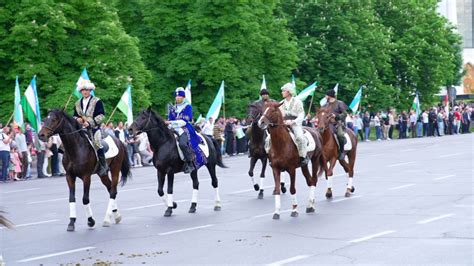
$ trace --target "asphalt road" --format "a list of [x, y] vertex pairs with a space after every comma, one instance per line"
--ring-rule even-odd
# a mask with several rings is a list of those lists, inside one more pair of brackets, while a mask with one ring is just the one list
[[[473, 134], [430, 138], [361, 143], [359, 147], [354, 184], [356, 190], [352, 197], [344, 198], [346, 178], [340, 165], [336, 168], [332, 201], [324, 198], [326, 183], [320, 178], [316, 192], [316, 213], [307, 215], [304, 211], [309, 191], [300, 172], [297, 177], [297, 189], [300, 215], [296, 218], [291, 217], [289, 212], [283, 212], [280, 220], [272, 220], [274, 201], [271, 195], [273, 180], [271, 170], [267, 169], [264, 200], [259, 200], [247, 174], [249, 159], [245, 156], [226, 158], [224, 162], [230, 168], [217, 170], [222, 201], [222, 211], [213, 211], [214, 192], [206, 169], [200, 170], [200, 189], [198, 209], [195, 214], [188, 214], [192, 191], [190, 178], [183, 174], [176, 175], [174, 198], [179, 204], [172, 217], [163, 217], [165, 207], [158, 197], [155, 169], [151, 167], [133, 169], [133, 179], [125, 186], [119, 189], [117, 200], [123, 218], [121, 223], [107, 228], [101, 226], [108, 199], [106, 190], [95, 176], [91, 192], [91, 204], [97, 224], [94, 229], [88, 229], [84, 209], [81, 204], [82, 183], [77, 183], [77, 219], [75, 232], [66, 232], [69, 212], [67, 184], [64, 177], [0, 184], [0, 196], [1, 204], [11, 220], [17, 225], [15, 230], [0, 229], [2, 255], [7, 265], [66, 263], [92, 264], [96, 262], [136, 264], [314, 264], [447, 264], [473, 265], [474, 230], [473, 201]], [[282, 210], [289, 210], [291, 202], [288, 193], [282, 197]]]

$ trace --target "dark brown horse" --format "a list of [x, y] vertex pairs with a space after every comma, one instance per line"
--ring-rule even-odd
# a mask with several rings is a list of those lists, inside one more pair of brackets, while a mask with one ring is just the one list
[[[295, 182], [296, 168], [300, 167], [300, 161], [296, 145], [291, 138], [288, 128], [284, 123], [283, 117], [279, 107], [283, 103], [266, 103], [264, 112], [259, 121], [259, 125], [263, 130], [268, 128], [271, 138], [271, 146], [268, 154], [273, 172], [275, 184], [273, 193], [275, 196], [275, 212], [272, 219], [279, 219], [281, 206], [280, 191], [280, 176], [282, 171], [287, 171], [290, 176], [290, 191], [292, 203], [292, 210], [291, 217], [298, 217]], [[317, 179], [322, 173], [325, 162], [322, 153], [322, 147], [321, 138], [318, 132], [314, 128], [305, 127], [306, 130], [311, 133], [316, 145], [315, 151], [307, 153], [312, 165], [312, 175], [308, 169], [308, 165], [301, 167], [308, 186], [310, 187], [309, 202], [306, 212], [310, 213], [315, 211], [315, 188], [317, 183]]]
[[[62, 163], [66, 172], [66, 177], [69, 189], [70, 222], [67, 228], [68, 231], [74, 231], [76, 218], [75, 191], [76, 178], [78, 177], [83, 180], [84, 191], [82, 201], [85, 208], [88, 219], [88, 226], [92, 228], [95, 224], [90, 204], [89, 195], [91, 180], [91, 176], [95, 173], [98, 160], [91, 141], [82, 127], [78, 122], [62, 110], [57, 109], [49, 112], [39, 133], [39, 138], [45, 142], [53, 135], [58, 134], [64, 146], [64, 155]], [[109, 193], [109, 201], [103, 224], [106, 227], [111, 225], [111, 216], [114, 215], [115, 223], [119, 223], [121, 219], [116, 203], [117, 187], [119, 180], [119, 175], [121, 172], [121, 182], [123, 187], [130, 175], [130, 167], [125, 146], [114, 136], [112, 137], [119, 150], [118, 154], [114, 157], [108, 160], [108, 163], [112, 179], [109, 178], [108, 174], [99, 177]]]
[[332, 182], [333, 170], [337, 160], [341, 164], [348, 176], [348, 180], [345, 195], [345, 197], [349, 197], [356, 190], [352, 184], [354, 173], [354, 167], [356, 158], [357, 142], [357, 138], [352, 130], [348, 129], [346, 131], [349, 136], [352, 145], [352, 149], [349, 151], [345, 151], [348, 158], [348, 162], [345, 160], [338, 160], [339, 150], [335, 137], [335, 133], [331, 126], [335, 123], [335, 115], [329, 108], [322, 108], [317, 111], [318, 127], [320, 134], [321, 132], [323, 143], [323, 153], [327, 163], [325, 166], [325, 173], [327, 184], [326, 198], [332, 198]]
[[[251, 103], [248, 107], [248, 116], [247, 120], [251, 126], [247, 131], [247, 135], [249, 140], [249, 146], [250, 168], [248, 173], [254, 186], [255, 191], [259, 191], [258, 199], [263, 199], [264, 193], [264, 188], [265, 172], [268, 160], [268, 156], [265, 150], [265, 131], [261, 129], [258, 125], [258, 121], [262, 114], [263, 113], [264, 105], [262, 101], [256, 101], [258, 102]], [[254, 180], [254, 169], [258, 160], [260, 160], [262, 164], [262, 167], [260, 175], [260, 184]], [[284, 194], [286, 191], [285, 183], [281, 181], [281, 190]]]

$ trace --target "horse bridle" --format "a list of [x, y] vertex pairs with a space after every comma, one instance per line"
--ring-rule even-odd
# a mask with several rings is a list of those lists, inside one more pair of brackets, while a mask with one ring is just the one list
[[84, 130], [84, 128], [82, 128], [66, 133], [57, 133], [56, 130], [60, 127], [64, 120], [64, 116], [62, 116], [59, 123], [58, 122], [57, 126], [53, 129], [45, 125], [42, 126], [52, 132], [52, 135], [57, 134], [61, 136], [62, 135], [69, 135], [77, 133]]
[[261, 116], [258, 123], [260, 123], [261, 120], [265, 118], [266, 119], [269, 121], [268, 126], [270, 127], [285, 126], [287, 125], [283, 124], [279, 124], [270, 122], [270, 120], [266, 117], [266, 113], [267, 113], [269, 107], [268, 107]]

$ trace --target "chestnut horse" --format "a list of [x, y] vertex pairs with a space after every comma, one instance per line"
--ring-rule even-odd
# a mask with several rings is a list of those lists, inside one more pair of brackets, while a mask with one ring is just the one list
[[351, 151], [344, 151], [348, 158], [348, 162], [345, 160], [338, 160], [339, 150], [335, 137], [335, 133], [332, 128], [332, 126], [335, 122], [335, 115], [330, 108], [322, 108], [317, 111], [318, 129], [322, 136], [323, 148], [323, 154], [327, 162], [325, 166], [325, 174], [327, 185], [326, 198], [328, 199], [332, 198], [332, 182], [333, 170], [337, 160], [340, 163], [346, 173], [348, 173], [348, 180], [345, 195], [345, 197], [349, 197], [355, 190], [353, 184], [354, 168], [356, 157], [357, 143], [357, 138], [352, 130], [348, 129], [346, 131], [351, 141], [352, 147]]
[[[251, 103], [248, 107], [248, 116], [247, 120], [251, 125], [247, 132], [249, 140], [249, 146], [250, 168], [248, 173], [254, 186], [255, 191], [259, 191], [258, 195], [258, 199], [263, 199], [264, 193], [264, 188], [265, 172], [268, 160], [268, 156], [265, 150], [264, 144], [266, 135], [264, 130], [263, 130], [258, 126], [258, 122], [263, 112], [264, 105], [262, 101], [256, 101], [258, 102]], [[255, 181], [254, 177], [254, 169], [256, 164], [259, 159], [262, 163], [262, 167], [260, 175], [260, 185]], [[286, 193], [285, 183], [281, 181], [281, 189], [282, 193]]]
[[[301, 167], [297, 148], [290, 135], [289, 130], [284, 123], [283, 116], [279, 108], [284, 103], [265, 103], [265, 110], [258, 123], [262, 129], [268, 129], [271, 139], [271, 146], [268, 154], [273, 172], [275, 185], [273, 193], [275, 196], [275, 212], [272, 219], [279, 219], [281, 206], [280, 191], [280, 176], [282, 171], [287, 171], [290, 176], [290, 190], [292, 205], [291, 217], [298, 217], [295, 182], [296, 168]], [[322, 174], [323, 168], [325, 164], [324, 158], [322, 154], [322, 146], [321, 137], [317, 130], [305, 126], [304, 129], [311, 133], [316, 145], [315, 151], [307, 153], [312, 165], [312, 175], [308, 169], [308, 165], [302, 166], [302, 172], [310, 189], [308, 205], [306, 209], [307, 214], [315, 211], [315, 190], [318, 176]]]
[[[97, 158], [92, 143], [85, 130], [77, 121], [62, 110], [57, 109], [49, 111], [43, 126], [38, 135], [42, 141], [47, 142], [48, 138], [53, 135], [58, 134], [64, 146], [64, 155], [62, 163], [66, 172], [66, 178], [69, 188], [70, 222], [66, 231], [74, 231], [76, 218], [75, 191], [75, 184], [77, 176], [83, 180], [83, 184], [84, 188], [82, 201], [85, 208], [88, 219], [88, 226], [92, 228], [95, 224], [89, 199], [89, 194], [91, 182], [91, 176], [95, 173], [97, 162]], [[111, 216], [113, 215], [116, 223], [120, 223], [121, 217], [118, 211], [116, 202], [117, 188], [120, 172], [122, 187], [125, 183], [130, 175], [130, 167], [125, 146], [114, 136], [112, 136], [114, 143], [118, 146], [119, 152], [115, 157], [108, 159], [108, 163], [112, 179], [110, 179], [108, 174], [99, 177], [109, 193], [109, 201], [102, 226], [108, 227], [111, 223]]]

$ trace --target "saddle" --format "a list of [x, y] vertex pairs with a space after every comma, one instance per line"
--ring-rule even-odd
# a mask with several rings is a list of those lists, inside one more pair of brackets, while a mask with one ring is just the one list
[[[103, 146], [103, 149], [105, 156], [106, 159], [112, 158], [118, 155], [119, 151], [118, 147], [111, 136], [104, 131], [102, 131], [102, 140], [100, 141], [102, 146]], [[86, 134], [88, 141], [93, 148], [94, 149], [97, 160], [98, 160], [97, 151], [89, 133]]]
[[[344, 134], [346, 141], [345, 145], [344, 146], [344, 151], [348, 151], [352, 150], [352, 143], [348, 133], [346, 131]], [[340, 146], [340, 144], [338, 138], [336, 134], [333, 134], [336, 142], [338, 146], [339, 148]]]
[[[209, 147], [202, 134], [203, 133], [195, 133], [200, 137], [201, 141], [199, 144], [199, 147], [207, 159], [209, 156]], [[178, 138], [176, 138], [176, 146], [178, 150], [178, 153], [180, 157], [180, 159], [184, 161], [184, 155], [179, 145]]]
[[[307, 143], [307, 152], [311, 152], [315, 150], [316, 146], [315, 140], [314, 139], [310, 132], [303, 128], [303, 135], [306, 139]], [[267, 153], [268, 155], [271, 145], [271, 137], [268, 133], [265, 139], [265, 150]], [[290, 127], [286, 127], [289, 132], [294, 144], [296, 145], [296, 140], [295, 136]]]

